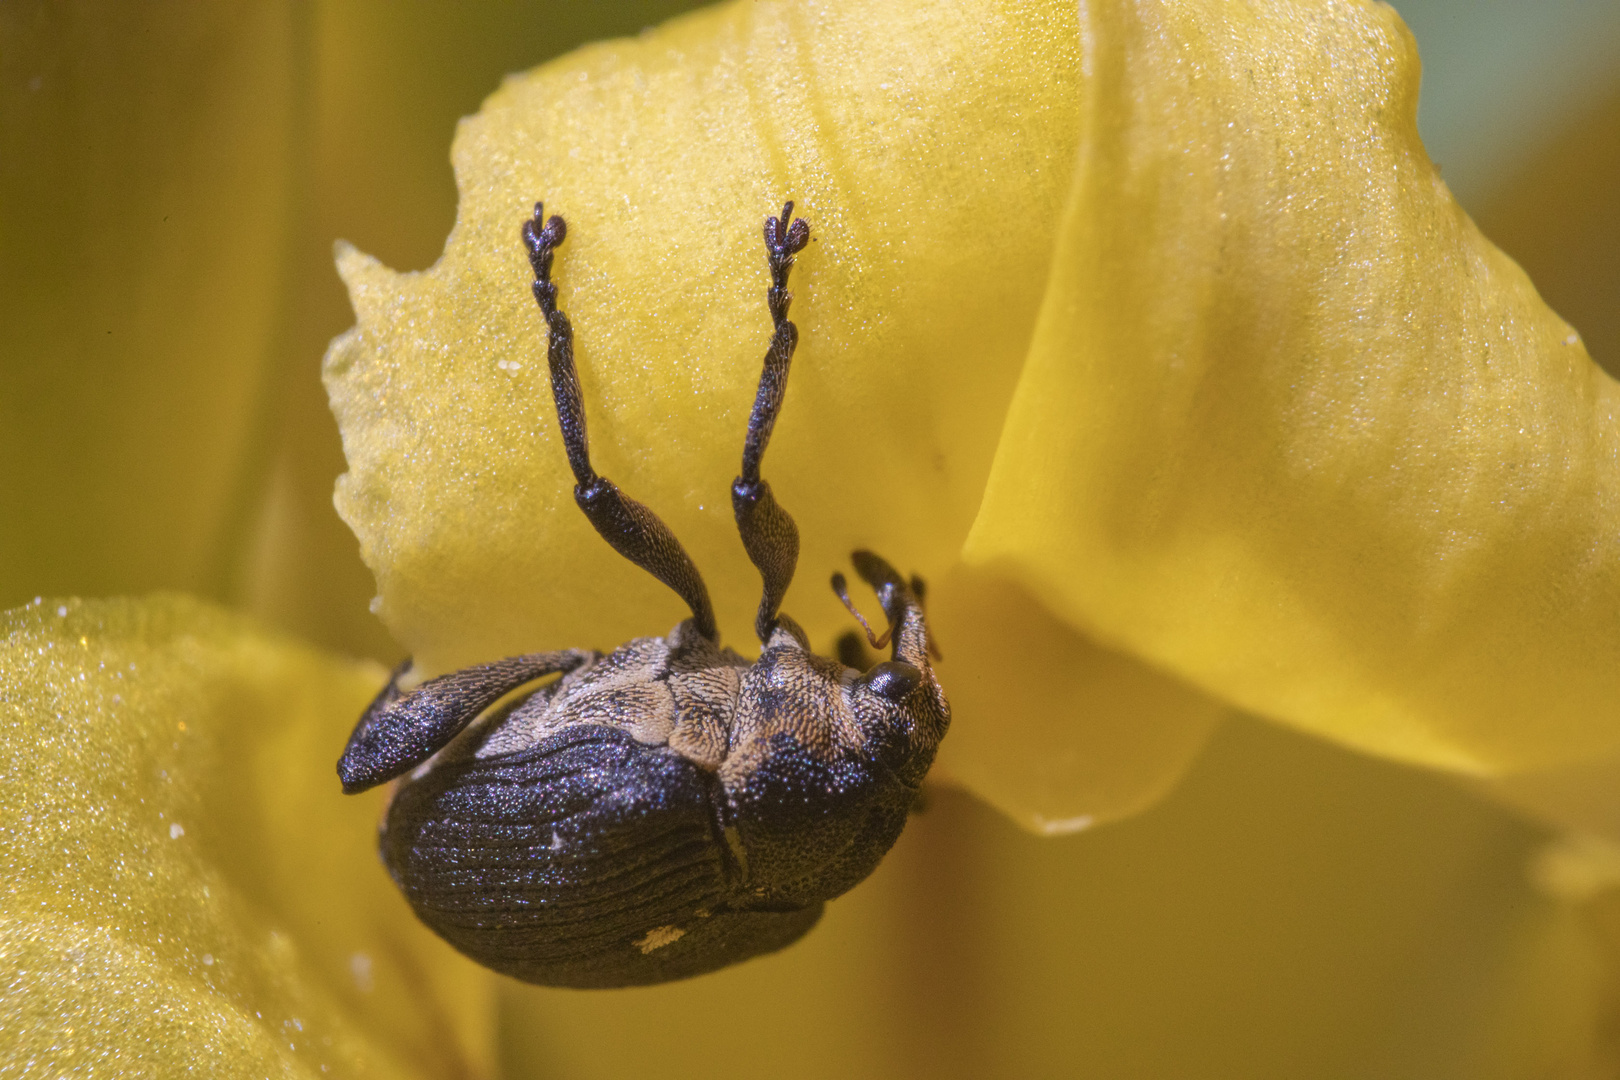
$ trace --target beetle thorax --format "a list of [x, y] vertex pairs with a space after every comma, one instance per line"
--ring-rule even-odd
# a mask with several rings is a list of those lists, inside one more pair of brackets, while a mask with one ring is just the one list
[[[639, 637], [585, 664], [506, 711], [499, 711], [476, 733], [478, 758], [523, 751], [569, 724], [589, 723], [618, 728], [648, 746], [666, 746], [705, 770], [722, 773], [727, 788], [742, 780], [768, 751], [773, 735], [788, 735], [818, 757], [830, 758], [860, 747], [861, 735], [847, 700], [847, 687], [858, 672], [808, 652], [787, 630], [777, 632], [757, 664], [698, 635], [689, 619], [676, 626], [667, 637]], [[744, 680], [751, 682], [749, 695], [743, 695]]]

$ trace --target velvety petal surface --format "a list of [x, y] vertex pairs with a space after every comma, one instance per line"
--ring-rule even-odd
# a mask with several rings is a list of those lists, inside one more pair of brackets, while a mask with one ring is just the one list
[[[401, 275], [348, 248], [339, 258], [360, 322], [328, 352], [326, 378], [350, 463], [336, 498], [379, 582], [379, 614], [430, 671], [535, 648], [612, 645], [633, 635], [664, 632], [685, 613], [672, 594], [610, 551], [575, 508], [545, 371], [544, 336], [517, 230], [537, 199], [570, 221], [554, 272], [574, 325], [596, 468], [665, 517], [706, 574], [727, 640], [747, 650], [759, 583], [737, 540], [728, 495], [769, 330], [761, 222], [790, 197], [815, 231], [793, 277], [801, 344], [764, 472], [802, 530], [800, 577], [785, 606], [823, 648], [851, 623], [822, 582], [862, 545], [937, 581], [946, 686], [963, 685], [956, 730], [1085, 764], [1076, 774], [1053, 768], [1033, 787], [1011, 771], [982, 789], [1031, 824], [1124, 814], [1171, 783], [1211, 727], [1214, 706], [1129, 659], [1095, 682], [1097, 646], [1068, 630], [1043, 639], [1043, 666], [1013, 665], [1005, 692], [975, 681], [988, 669], [980, 646], [1008, 655], [1009, 639], [986, 640], [946, 582], [973, 519], [1047, 280], [1051, 238], [1069, 187], [1082, 116], [1081, 32], [1072, 3], [982, 1], [920, 10], [877, 3], [728, 5], [683, 18], [633, 40], [591, 47], [507, 83], [460, 131], [453, 151], [463, 202], [443, 258], [427, 272]], [[1052, 621], [1025, 594], [985, 581], [1005, 625], [1032, 634]], [[986, 774], [980, 755], [961, 756], [947, 744], [945, 765], [968, 777]], [[1013, 797], [1016, 791], [1063, 791], [1058, 800]], [[1145, 725], [1127, 699], [1144, 692]]]
[[491, 1026], [489, 979], [420, 927], [379, 866], [373, 840], [383, 792], [347, 800], [330, 768], [355, 717], [385, 676], [375, 665], [339, 662], [193, 600], [161, 595], [147, 600], [49, 601], [0, 614], [0, 919], [0, 1048], [9, 1064], [118, 1076], [320, 1077], [471, 1077], [488, 1075]]
[[[817, 231], [795, 277], [803, 342], [766, 472], [805, 533], [802, 571], [814, 581], [854, 546], [871, 546], [937, 580], [946, 685], [958, 698], [962, 751], [948, 741], [943, 764], [1031, 824], [1093, 820], [1138, 809], [1173, 782], [1204, 739], [1220, 699], [1382, 755], [1479, 774], [1546, 767], [1616, 750], [1620, 639], [1611, 511], [1615, 482], [1614, 387], [1514, 265], [1480, 236], [1441, 183], [1414, 131], [1417, 55], [1394, 11], [1371, 3], [1087, 4], [979, 4], [924, 18], [876, 4], [723, 6], [635, 40], [592, 48], [508, 83], [462, 131], [454, 149], [463, 202], [446, 254], [430, 272], [401, 276], [350, 250], [340, 259], [361, 323], [331, 348], [326, 370], [350, 465], [337, 499], [379, 581], [381, 615], [431, 670], [539, 646], [598, 645], [665, 628], [683, 614], [673, 595], [611, 553], [572, 506], [517, 229], [536, 197], [572, 222], [556, 273], [576, 330], [597, 468], [664, 515], [707, 571], [729, 639], [745, 643], [756, 580], [738, 550], [725, 495], [765, 336], [758, 220], [790, 195]], [[823, 642], [845, 623], [830, 595], [800, 586], [786, 606]], [[1037, 748], [1042, 765], [1017, 767], [991, 747]]]
[[651, 1071], [672, 1079], [765, 1071], [782, 1079], [929, 1077], [951, 1080], [1083, 1076], [1152, 1080], [1298, 1080], [1303, 1077], [1420, 1077], [1424, 1080], [1581, 1080], [1614, 1075], [1614, 973], [1584, 911], [1536, 889], [1525, 871], [1545, 840], [1538, 827], [1432, 773], [1372, 759], [1242, 717], [1221, 727], [1182, 783], [1150, 811], [1104, 829], [1052, 840], [1020, 832], [972, 800], [947, 792], [915, 819], [872, 879], [830, 906], [820, 927], [792, 949], [690, 983], [600, 995], [502, 984], [507, 1075], [603, 1080]]
[[1040, 319], [966, 553], [971, 563], [1018, 579], [1060, 617], [1251, 710], [1380, 755], [1480, 774], [1548, 768], [1620, 750], [1620, 440], [1617, 386], [1592, 363], [1576, 332], [1542, 303], [1524, 273], [1481, 236], [1451, 198], [1415, 135], [1418, 64], [1411, 39], [1390, 7], [1353, 3], [1105, 3], [1089, 4], [1085, 136]]

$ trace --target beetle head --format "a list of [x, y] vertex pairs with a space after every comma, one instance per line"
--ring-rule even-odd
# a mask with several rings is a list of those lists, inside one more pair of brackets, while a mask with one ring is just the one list
[[933, 760], [934, 753], [949, 724], [949, 707], [930, 662], [930, 639], [921, 600], [916, 591], [890, 564], [870, 551], [854, 551], [852, 560], [858, 574], [874, 589], [886, 615], [891, 636], [891, 658], [876, 664], [847, 684], [844, 691], [848, 707], [862, 733], [869, 751], [908, 784], [919, 784]]

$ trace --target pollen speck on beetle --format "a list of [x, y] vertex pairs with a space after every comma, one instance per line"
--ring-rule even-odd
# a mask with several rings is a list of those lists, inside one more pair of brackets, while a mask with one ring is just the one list
[[670, 925], [665, 925], [649, 930], [645, 937], [633, 944], [645, 955], [678, 940], [685, 935], [686, 931], [680, 928]]

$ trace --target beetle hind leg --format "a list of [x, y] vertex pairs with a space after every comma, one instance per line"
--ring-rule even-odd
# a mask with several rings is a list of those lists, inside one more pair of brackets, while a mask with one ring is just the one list
[[793, 518], [776, 502], [769, 485], [760, 475], [761, 461], [782, 406], [791, 362], [798, 338], [797, 328], [787, 317], [791, 296], [786, 287], [795, 255], [807, 245], [811, 231], [804, 219], [792, 219], [793, 203], [787, 202], [780, 217], [767, 217], [764, 232], [772, 283], [767, 293], [767, 305], [773, 320], [773, 328], [745, 438], [741, 473], [731, 485], [734, 514], [744, 547], [763, 579], [763, 592], [754, 627], [761, 642], [768, 642], [777, 624], [779, 608], [795, 572], [799, 549], [799, 534]]
[[559, 215], [544, 220], [542, 204], [535, 204], [533, 216], [524, 222], [521, 231], [535, 277], [533, 291], [548, 326], [548, 365], [557, 415], [570, 466], [576, 478], [575, 500], [595, 529], [615, 550], [671, 588], [689, 605], [698, 632], [711, 641], [718, 641], [718, 631], [708, 591], [695, 564], [668, 526], [648, 507], [622, 493], [613, 482], [595, 472], [590, 462], [583, 398], [573, 354], [573, 330], [565, 313], [556, 305], [557, 288], [549, 278], [555, 249], [566, 237], [566, 225]]
[[402, 663], [359, 720], [336, 767], [346, 794], [356, 794], [410, 771], [444, 747], [476, 717], [510, 691], [546, 675], [569, 672], [595, 655], [579, 649], [517, 656], [453, 672], [402, 692], [398, 686], [412, 665], [409, 659]]

